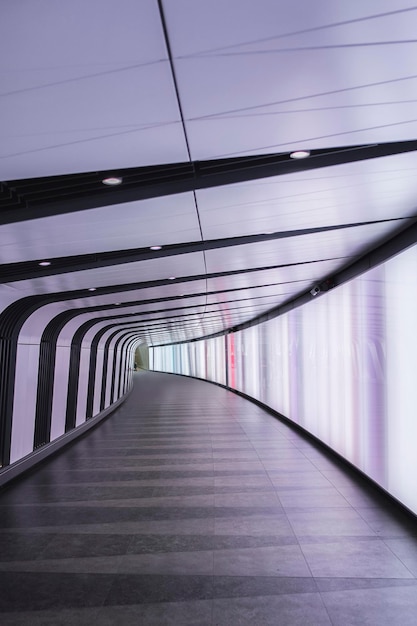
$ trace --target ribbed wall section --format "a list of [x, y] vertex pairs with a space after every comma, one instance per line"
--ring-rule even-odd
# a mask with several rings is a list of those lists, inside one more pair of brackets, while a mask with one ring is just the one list
[[33, 298], [33, 306], [25, 308], [25, 299], [4, 310], [0, 316], [1, 328], [1, 381], [0, 404], [2, 408], [0, 424], [2, 466], [5, 470], [11, 465], [29, 457], [37, 450], [69, 433], [120, 400], [131, 388], [135, 349], [141, 341], [136, 332], [128, 328], [121, 328], [109, 336], [109, 330], [115, 327], [108, 324], [103, 328], [104, 319], [92, 317], [86, 321], [83, 310], [70, 309], [62, 312], [44, 307]]

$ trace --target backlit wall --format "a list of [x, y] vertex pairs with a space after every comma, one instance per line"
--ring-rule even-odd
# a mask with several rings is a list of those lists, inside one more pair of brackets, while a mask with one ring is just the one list
[[417, 513], [417, 283], [417, 250], [416, 246], [346, 284], [313, 298], [309, 303], [275, 319], [223, 337], [191, 343], [154, 348], [151, 352], [151, 369], [191, 375], [228, 385], [261, 401], [311, 432], [356, 466], [413, 511]]

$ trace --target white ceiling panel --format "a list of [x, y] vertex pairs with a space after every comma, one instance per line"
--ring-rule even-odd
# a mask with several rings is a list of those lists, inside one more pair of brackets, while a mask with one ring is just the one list
[[274, 46], [277, 42], [282, 43], [319, 40], [327, 43], [334, 40], [338, 41], [347, 33], [356, 41], [361, 41], [368, 36], [375, 40], [378, 34], [391, 38], [394, 33], [402, 33], [406, 39], [414, 37], [415, 5], [409, 0], [364, 0], [360, 3], [343, 3], [330, 0], [315, 0], [314, 5], [308, 0], [298, 0], [284, 4], [271, 0], [229, 0], [225, 2], [221, 0], [176, 0], [163, 4], [170, 28], [172, 45], [178, 57], [229, 51]]
[[[264, 272], [257, 272], [252, 275], [245, 275], [242, 277], [234, 276], [211, 279], [208, 282], [208, 292], [227, 290], [227, 294], [223, 293], [209, 296], [211, 302], [225, 300], [246, 299], [254, 297], [265, 297], [271, 295], [285, 295], [292, 294], [297, 286], [300, 289], [305, 287], [305, 283], [309, 281], [314, 275], [312, 270], [310, 277], [304, 273], [305, 278], [302, 281], [286, 283], [282, 281], [282, 271], [276, 270], [272, 270]], [[321, 272], [323, 272], [323, 264], [321, 264]]]
[[[50, 293], [92, 288], [109, 287], [114, 285], [134, 283], [156, 280], [161, 280], [188, 275], [191, 263], [195, 274], [205, 274], [204, 260], [202, 253], [194, 253], [189, 255], [180, 255], [172, 257], [163, 257], [158, 259], [133, 263], [67, 273], [48, 276], [8, 284], [14, 285], [23, 291], [30, 289], [35, 293]], [[194, 292], [194, 283], [186, 283], [180, 287], [181, 293]], [[169, 291], [178, 291], [178, 287], [173, 279], [172, 283], [163, 288]]]
[[0, 26], [0, 49], [2, 84], [0, 96], [2, 100], [0, 166], [2, 180], [135, 166], [185, 160], [187, 155], [157, 4], [152, 0], [121, 0], [116, 6], [112, 0], [99, 0], [88, 2], [57, 3], [52, 0], [14, 2], [7, 0], [2, 5], [2, 18]]
[[388, 157], [341, 165], [245, 183], [197, 191], [197, 196], [204, 237], [211, 238], [256, 234], [304, 228], [415, 216], [417, 212], [416, 202], [417, 192], [417, 162], [414, 152]]
[[[329, 0], [312, 3], [307, 0], [284, 4], [265, 0], [260, 2], [196, 3], [199, 9], [190, 10], [190, 3], [184, 0], [168, 9], [175, 60], [193, 159], [215, 158], [227, 155], [286, 151], [302, 147], [310, 149], [354, 144], [393, 141], [417, 135], [417, 121], [414, 111], [417, 83], [413, 59], [416, 16], [415, 11], [397, 12], [410, 7], [409, 3], [387, 2], [384, 7], [370, 0], [347, 7]], [[384, 13], [384, 9], [398, 14], [372, 19], [363, 18]], [[179, 6], [187, 11], [187, 20], [180, 19]], [[229, 36], [222, 32], [228, 25]]]
[[58, 215], [20, 223], [8, 224], [0, 226], [0, 258], [2, 263], [9, 263], [37, 259], [119, 250], [201, 240], [193, 195], [189, 193], [115, 205], [73, 213]]
[[278, 264], [305, 263], [318, 260], [332, 259], [337, 257], [346, 263], [346, 258], [353, 257], [365, 252], [364, 240], [366, 237], [370, 245], [378, 241], [392, 230], [392, 225], [384, 225], [361, 226], [340, 231], [326, 232], [260, 243], [249, 244], [220, 250], [206, 252], [208, 272], [235, 270], [253, 267], [261, 267]]

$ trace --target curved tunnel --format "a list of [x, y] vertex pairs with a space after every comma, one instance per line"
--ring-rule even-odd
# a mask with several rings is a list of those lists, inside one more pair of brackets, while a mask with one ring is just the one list
[[[200, 11], [189, 11], [185, 3], [123, 0], [120, 20], [111, 23], [112, 2], [86, 3], [74, 46], [73, 7], [58, 9], [53, 2], [45, 2], [43, 20], [31, 6], [24, 15], [9, 1], [4, 14], [2, 44], [11, 69], [3, 95], [7, 102], [1, 159], [0, 208], [1, 272], [0, 299], [0, 463], [3, 483], [64, 442], [105, 416], [131, 391], [136, 347], [149, 348], [150, 368], [207, 379], [253, 397], [320, 439], [416, 514], [417, 502], [412, 478], [417, 472], [413, 443], [417, 434], [414, 416], [416, 353], [416, 177], [417, 123], [411, 114], [417, 81], [410, 65], [412, 41], [388, 42], [383, 39], [391, 28], [408, 32], [416, 8], [394, 5], [385, 14], [375, 14], [369, 1], [352, 10], [323, 0], [315, 17], [303, 1], [296, 16], [277, 3], [247, 1], [243, 12], [238, 3], [201, 3]], [[365, 42], [357, 43], [355, 24], [360, 24]], [[323, 19], [330, 7], [337, 13], [331, 23]], [[17, 42], [12, 33], [27, 32], [25, 42]], [[356, 48], [367, 57], [358, 64]]]

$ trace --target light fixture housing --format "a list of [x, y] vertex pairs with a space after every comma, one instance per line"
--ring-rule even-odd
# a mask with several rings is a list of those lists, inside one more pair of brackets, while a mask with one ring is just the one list
[[153, 246], [152, 247], [151, 245], [150, 250], [157, 251], [163, 248], [161, 247], [163, 246], [157, 245]]
[[314, 297], [320, 293], [321, 291], [320, 287], [319, 285], [315, 285], [310, 291], [310, 294]]
[[310, 151], [304, 150], [298, 150], [290, 153], [290, 158], [295, 159], [302, 159], [306, 158], [310, 156]]
[[122, 183], [123, 179], [120, 177], [108, 177], [102, 180], [103, 185], [104, 184], [110, 186], [116, 186]]
[[49, 261], [42, 261], [37, 265], [44, 267], [50, 266], [51, 264], [51, 262]]

